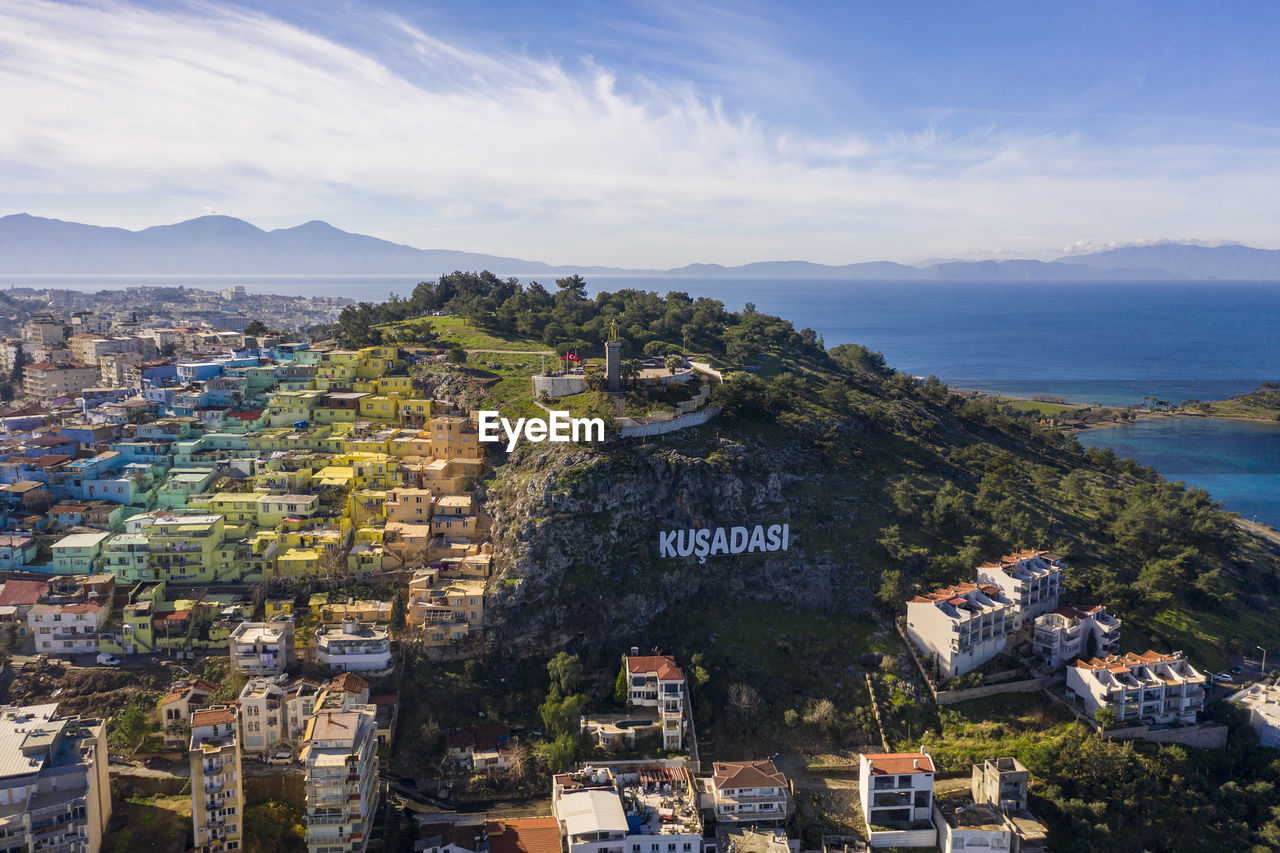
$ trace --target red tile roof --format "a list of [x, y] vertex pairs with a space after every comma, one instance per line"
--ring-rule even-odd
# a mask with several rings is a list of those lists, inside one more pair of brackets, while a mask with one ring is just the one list
[[922, 752], [863, 754], [863, 758], [871, 762], [871, 775], [891, 774], [896, 775], [919, 773], [933, 773], [935, 769], [931, 758]]
[[627, 656], [627, 663], [628, 673], [656, 673], [659, 680], [683, 680], [684, 676], [682, 671], [676, 664], [674, 657], [669, 655], [659, 655], [655, 656]]
[[1105, 659], [1094, 658], [1088, 661], [1082, 659], [1076, 662], [1075, 667], [1083, 669], [1093, 670], [1100, 669], [1107, 669], [1111, 671], [1122, 671], [1134, 666], [1163, 662], [1176, 662], [1183, 659], [1179, 654], [1163, 654], [1150, 650], [1140, 655], [1126, 651], [1123, 655], [1108, 655]]
[[989, 596], [997, 596], [1001, 595], [1000, 589], [992, 585], [979, 585], [969, 582], [963, 582], [958, 584], [940, 589], [933, 592], [920, 594], [911, 599], [908, 603], [935, 603], [949, 600], [954, 597], [964, 597], [968, 594], [979, 590]]
[[48, 581], [34, 580], [7, 580], [0, 589], [0, 605], [32, 605], [38, 602], [40, 596], [48, 591]]
[[714, 784], [716, 788], [738, 788], [787, 787], [786, 776], [778, 770], [772, 760], [762, 760], [760, 761], [726, 762], [715, 762], [714, 767]]
[[191, 716], [191, 727], [207, 725], [233, 723], [236, 718], [236, 712], [234, 708], [224, 707], [201, 709], [193, 712]]
[[559, 824], [553, 816], [542, 817], [486, 821], [486, 828], [489, 838], [491, 853], [560, 853], [562, 848]]
[[329, 685], [332, 690], [350, 693], [359, 693], [370, 689], [370, 683], [354, 673], [346, 672], [334, 678]]

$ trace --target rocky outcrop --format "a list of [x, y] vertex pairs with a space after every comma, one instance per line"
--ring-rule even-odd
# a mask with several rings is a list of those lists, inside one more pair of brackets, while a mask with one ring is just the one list
[[[496, 647], [536, 654], [601, 637], [637, 635], [666, 610], [704, 597], [775, 602], [779, 606], [858, 611], [868, 603], [859, 557], [812, 541], [816, 512], [810, 478], [822, 479], [821, 460], [806, 442], [789, 442], [782, 448], [743, 438], [716, 438], [705, 428], [651, 441], [619, 441], [600, 447], [541, 444], [522, 446], [500, 466], [486, 493], [486, 507], [492, 517], [497, 568], [490, 614]], [[708, 556], [702, 564], [696, 557], [661, 557], [658, 534], [664, 530], [788, 523], [792, 532], [788, 551]]]

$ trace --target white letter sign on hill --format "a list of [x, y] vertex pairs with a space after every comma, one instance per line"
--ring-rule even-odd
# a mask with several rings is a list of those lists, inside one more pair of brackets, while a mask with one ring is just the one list
[[670, 530], [659, 533], [659, 556], [663, 558], [696, 556], [700, 563], [705, 563], [707, 557], [722, 554], [737, 554], [758, 551], [787, 551], [789, 542], [789, 524], [775, 524], [767, 527], [759, 524], [750, 529], [740, 526], [714, 528]]
[[549, 411], [550, 419], [534, 418], [518, 418], [514, 425], [496, 410], [480, 410], [478, 414], [478, 441], [485, 443], [502, 442], [505, 438], [507, 452], [513, 451], [521, 437], [533, 443], [548, 441], [557, 443], [580, 442], [603, 442], [605, 438], [605, 426], [602, 418], [572, 418], [568, 411], [556, 410]]

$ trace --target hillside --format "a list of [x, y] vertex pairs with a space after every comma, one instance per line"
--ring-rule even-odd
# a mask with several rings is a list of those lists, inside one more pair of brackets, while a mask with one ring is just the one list
[[[813, 333], [753, 310], [730, 314], [715, 300], [624, 291], [586, 300], [581, 279], [562, 279], [557, 293], [490, 277], [455, 274], [401, 302], [407, 312], [453, 309], [456, 317], [435, 319], [444, 340], [477, 340], [489, 351], [508, 339], [514, 349], [543, 346], [596, 352], [608, 321], [616, 316], [628, 354], [682, 348], [745, 367], [715, 393], [725, 412], [709, 425], [651, 441], [627, 440], [600, 445], [524, 445], [500, 463], [487, 487], [506, 591], [502, 624], [532, 653], [615, 631], [645, 633], [680, 615], [691, 603], [759, 602], [825, 612], [896, 615], [912, 591], [965, 579], [979, 562], [1019, 548], [1044, 547], [1065, 555], [1070, 565], [1068, 600], [1105, 604], [1124, 615], [1127, 648], [1182, 648], [1202, 665], [1217, 669], [1229, 654], [1280, 639], [1273, 608], [1280, 603], [1280, 559], [1255, 538], [1243, 536], [1204, 492], [1167, 483], [1152, 470], [1095, 449], [1085, 454], [1071, 436], [1011, 407], [952, 394], [935, 380], [920, 384], [884, 365], [878, 355], [849, 344], [824, 352]], [[657, 534], [665, 530], [788, 522], [793, 546], [785, 553], [660, 560]], [[497, 363], [469, 368], [483, 397], [521, 413], [527, 412], [527, 376], [538, 368], [536, 356], [525, 354], [520, 371]], [[689, 626], [682, 642], [699, 643], [716, 631], [712, 621], [704, 631]], [[341, 327], [356, 334], [360, 308], [350, 308]]]
[[[1155, 472], [1101, 450], [1082, 451], [1071, 436], [1007, 405], [955, 395], [934, 379], [921, 383], [893, 371], [878, 354], [850, 344], [825, 351], [813, 333], [752, 309], [730, 314], [715, 300], [627, 291], [587, 299], [581, 278], [560, 279], [554, 292], [490, 276], [458, 273], [420, 286], [410, 300], [351, 308], [337, 330], [344, 343], [410, 340], [465, 351], [465, 363], [431, 366], [418, 378], [421, 386], [472, 405], [526, 414], [537, 349], [599, 351], [603, 330], [616, 318], [627, 356], [676, 349], [703, 352], [731, 375], [712, 395], [724, 411], [708, 425], [653, 439], [615, 440], [602, 445], [527, 444], [493, 456], [494, 474], [478, 486], [493, 523], [497, 575], [490, 584], [488, 683], [529, 684], [549, 657], [565, 650], [581, 655], [594, 703], [610, 701], [618, 653], [631, 645], [665, 650], [690, 663], [702, 760], [781, 752], [846, 760], [850, 752], [880, 746], [869, 690], [876, 695], [891, 747], [927, 744], [949, 772], [962, 772], [974, 758], [1015, 753], [1044, 783], [1036, 808], [1063, 843], [1087, 833], [1098, 850], [1167, 849], [1171, 802], [1184, 802], [1191, 785], [1203, 807], [1183, 808], [1178, 819], [1228, 847], [1280, 833], [1267, 816], [1276, 797], [1243, 793], [1246, 782], [1280, 783], [1236, 721], [1230, 755], [1104, 742], [1084, 735], [1061, 710], [1032, 695], [939, 708], [926, 700], [891, 623], [915, 591], [970, 578], [977, 563], [1022, 547], [1048, 547], [1070, 563], [1063, 602], [1105, 605], [1123, 617], [1123, 649], [1183, 649], [1197, 666], [1216, 672], [1231, 654], [1278, 643], [1280, 549], [1239, 529], [1203, 492], [1164, 482]], [[664, 530], [784, 524], [791, 530], [788, 551], [697, 557], [661, 557], [658, 536]], [[857, 818], [826, 795], [804, 806], [804, 837], [851, 829]], [[499, 706], [528, 715], [540, 694], [526, 687]], [[1085, 770], [1103, 760], [1126, 779], [1098, 779]], [[1241, 779], [1241, 792], [1209, 793], [1230, 779]], [[1253, 824], [1223, 818], [1226, 801]], [[498, 697], [467, 700], [481, 710]]]

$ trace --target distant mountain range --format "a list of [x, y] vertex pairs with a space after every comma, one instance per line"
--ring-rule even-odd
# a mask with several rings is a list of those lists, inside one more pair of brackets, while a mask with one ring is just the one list
[[61, 221], [22, 213], [0, 217], [0, 275], [214, 275], [399, 274], [431, 278], [450, 271], [487, 269], [502, 275], [573, 273], [658, 276], [873, 279], [1014, 280], [1136, 280], [1219, 279], [1280, 280], [1280, 251], [1237, 246], [1208, 247], [1171, 243], [1069, 256], [1055, 260], [943, 261], [917, 267], [884, 261], [833, 266], [800, 261], [770, 261], [730, 267], [702, 263], [666, 270], [564, 265], [470, 252], [418, 248], [343, 231], [319, 220], [268, 232], [238, 218], [213, 215], [137, 231]]

